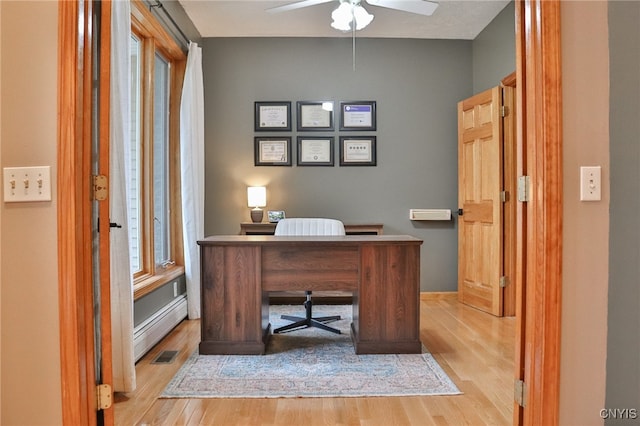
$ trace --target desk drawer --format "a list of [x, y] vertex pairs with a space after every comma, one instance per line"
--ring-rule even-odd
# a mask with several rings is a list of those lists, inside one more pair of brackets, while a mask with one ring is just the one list
[[353, 291], [357, 289], [359, 276], [359, 252], [358, 247], [325, 246], [319, 247], [289, 246], [262, 246], [262, 283], [263, 291], [307, 290], [315, 291], [320, 290], [327, 291], [342, 290]]

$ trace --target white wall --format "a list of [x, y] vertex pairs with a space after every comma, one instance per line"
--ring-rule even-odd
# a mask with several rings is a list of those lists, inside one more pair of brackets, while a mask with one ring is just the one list
[[53, 202], [10, 204], [0, 203], [0, 247], [1, 325], [0, 342], [2, 349], [1, 414], [0, 425], [52, 425], [62, 423], [57, 269], [56, 176], [57, 99], [58, 3], [53, 1], [2, 1], [0, 35], [1, 49], [0, 110], [1, 114], [0, 141], [1, 167], [17, 166], [52, 165]]
[[[609, 211], [609, 81], [607, 3], [600, 1], [587, 2], [561, 2], [563, 89], [563, 134], [564, 138], [563, 161], [563, 208], [563, 266], [560, 401], [560, 425], [602, 425], [599, 413], [604, 406], [607, 320]], [[602, 165], [602, 202], [579, 202], [579, 166]]]

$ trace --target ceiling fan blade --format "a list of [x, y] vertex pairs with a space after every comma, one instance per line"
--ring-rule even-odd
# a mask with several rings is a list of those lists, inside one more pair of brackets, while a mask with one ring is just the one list
[[267, 12], [272, 13], [278, 13], [297, 9], [320, 4], [326, 3], [335, 0], [303, 0], [284, 5], [266, 9]]
[[381, 7], [397, 10], [428, 16], [432, 15], [438, 6], [437, 2], [425, 0], [365, 0], [368, 4]]

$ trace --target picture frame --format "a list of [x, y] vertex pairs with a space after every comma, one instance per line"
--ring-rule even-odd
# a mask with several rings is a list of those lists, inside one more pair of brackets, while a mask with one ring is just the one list
[[376, 110], [376, 101], [344, 101], [340, 103], [340, 131], [375, 131], [377, 127]]
[[296, 105], [297, 107], [297, 131], [334, 131], [334, 116], [333, 109], [334, 103], [331, 101], [298, 101]]
[[256, 101], [254, 105], [254, 131], [291, 131], [292, 127], [291, 122], [291, 101], [278, 101], [260, 102]]
[[334, 136], [297, 136], [297, 166], [334, 166]]
[[345, 136], [340, 138], [339, 144], [340, 146], [340, 166], [377, 166], [377, 140], [376, 136]]
[[285, 218], [286, 217], [285, 212], [286, 211], [268, 211], [267, 213], [268, 221], [271, 223], [276, 223]]
[[291, 137], [286, 136], [262, 137], [254, 137], [254, 162], [255, 166], [291, 166]]

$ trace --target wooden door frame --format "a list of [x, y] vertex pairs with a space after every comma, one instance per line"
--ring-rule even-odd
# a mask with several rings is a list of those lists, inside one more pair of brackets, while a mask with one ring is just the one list
[[562, 108], [560, 0], [516, 0], [516, 57], [518, 121], [517, 125], [518, 133], [517, 172], [519, 176], [530, 176], [529, 201], [517, 205], [517, 258], [516, 273], [518, 281], [516, 315], [518, 323], [516, 341], [516, 373], [525, 383], [525, 408], [514, 404], [514, 424], [535, 425], [557, 425], [559, 420], [560, 340], [561, 318], [562, 249]]
[[[514, 410], [514, 423], [529, 425], [555, 425], [559, 418], [559, 387], [562, 242], [562, 155], [560, 33], [560, 0], [524, 0], [516, 2], [516, 58], [518, 117], [518, 133], [520, 142], [518, 174], [531, 176], [531, 202], [518, 204], [518, 255], [517, 275], [519, 291], [517, 317], [520, 322], [516, 361], [518, 372], [528, 386], [526, 408]], [[93, 312], [92, 294], [86, 291], [87, 276], [91, 270], [90, 235], [85, 234], [90, 213], [87, 207], [89, 187], [85, 139], [82, 115], [82, 68], [76, 59], [83, 56], [84, 26], [77, 24], [86, 18], [78, 7], [83, 1], [59, 1], [59, 72], [58, 191], [59, 288], [62, 404], [63, 424], [89, 424], [95, 408], [95, 397], [92, 381], [92, 334], [88, 331]]]
[[[97, 410], [94, 317], [92, 209], [92, 137], [93, 91], [92, 61], [95, 53], [92, 48], [96, 29], [92, 25], [93, 4], [91, 0], [59, 1], [58, 32], [59, 41], [58, 64], [58, 145], [57, 162], [58, 270], [62, 404], [62, 424], [95, 425], [97, 421]], [[100, 100], [99, 117], [100, 160], [98, 173], [108, 175], [109, 101], [108, 97], [110, 74], [110, 0], [103, 0], [101, 6], [101, 21], [109, 23], [100, 27], [100, 63], [104, 66], [99, 71]], [[101, 289], [101, 335], [103, 358], [100, 373], [103, 383], [111, 384], [112, 378], [109, 278], [108, 237], [100, 239], [100, 261], [99, 270]], [[113, 424], [113, 408], [103, 410], [103, 424]], [[100, 235], [109, 236], [109, 219], [100, 222]], [[100, 203], [100, 217], [108, 217], [108, 199]]]

